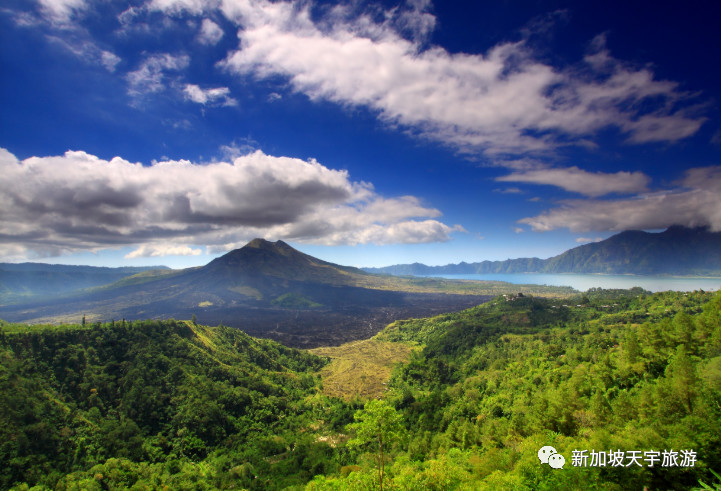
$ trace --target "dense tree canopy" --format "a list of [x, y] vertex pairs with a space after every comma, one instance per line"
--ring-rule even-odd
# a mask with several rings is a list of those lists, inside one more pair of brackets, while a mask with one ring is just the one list
[[[323, 396], [317, 373], [327, 360], [268, 341], [254, 339], [237, 330], [172, 320], [64, 326], [0, 325], [0, 484], [1, 488], [100, 489], [374, 489], [430, 489], [686, 489], [719, 481], [712, 471], [721, 469], [721, 294], [593, 290], [573, 299], [549, 299], [518, 295], [501, 296], [473, 309], [429, 318], [393, 322], [378, 338], [415, 346], [407, 362], [396, 367], [383, 400], [346, 402]], [[549, 445], [566, 458], [563, 471], [538, 462], [537, 449]]]
[[[264, 482], [272, 479], [280, 486], [304, 482], [317, 472], [335, 470], [336, 460], [327, 444], [317, 440], [319, 434], [333, 428], [323, 423], [322, 408], [336, 404], [321, 399], [313, 373], [326, 362], [322, 359], [269, 341], [254, 339], [237, 330], [223, 327], [212, 328], [171, 320], [83, 326], [49, 326], [45, 328], [4, 325], [1, 341], [0, 404], [0, 459], [3, 469], [0, 485], [3, 489], [22, 482], [69, 489], [78, 486], [84, 490], [90, 481], [114, 488], [166, 485], [177, 490], [197, 480], [212, 488], [265, 488]], [[278, 456], [288, 457], [282, 473], [270, 463]], [[352, 416], [340, 409], [336, 424], [342, 427]], [[315, 432], [307, 429], [320, 420]]]

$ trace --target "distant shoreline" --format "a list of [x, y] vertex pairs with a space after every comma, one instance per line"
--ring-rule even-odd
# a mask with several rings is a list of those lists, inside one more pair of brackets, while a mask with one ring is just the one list
[[689, 291], [700, 290], [715, 291], [721, 289], [721, 277], [717, 276], [644, 275], [634, 274], [590, 273], [489, 273], [483, 274], [473, 273], [465, 274], [421, 275], [415, 277], [441, 278], [461, 280], [502, 281], [513, 284], [532, 284], [552, 286], [567, 286], [582, 292], [592, 288], [615, 289], [627, 289], [635, 287], [640, 287], [651, 292], [666, 291]]
[[557, 275], [578, 276], [582, 275], [605, 276], [623, 276], [645, 278], [660, 277], [667, 278], [690, 279], [716, 279], [721, 280], [721, 275], [717, 276], [711, 275], [674, 275], [659, 273], [661, 274], [651, 274], [621, 273], [583, 273], [563, 272], [557, 273], [535, 272], [520, 272], [516, 273], [465, 273], [441, 274], [419, 275], [411, 274], [402, 276], [427, 277], [469, 276], [474, 275]]

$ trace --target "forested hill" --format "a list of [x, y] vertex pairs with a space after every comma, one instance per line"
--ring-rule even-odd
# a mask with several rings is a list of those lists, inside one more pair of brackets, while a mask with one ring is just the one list
[[[316, 373], [326, 360], [267, 341], [259, 341], [231, 328], [200, 326], [191, 321], [154, 321], [78, 326], [27, 326], [3, 323], [0, 338], [0, 488], [36, 489], [225, 489], [356, 490], [378, 489], [382, 475], [385, 489], [428, 490], [691, 489], [714, 481], [721, 463], [721, 293], [594, 290], [564, 300], [505, 294], [472, 309], [429, 318], [396, 321], [377, 336], [387, 349], [397, 343], [410, 358], [396, 367], [381, 400], [345, 402], [323, 395]], [[548, 444], [567, 460], [562, 471], [539, 462], [537, 451]], [[592, 452], [607, 459], [604, 467], [592, 464]], [[377, 430], [382, 432], [384, 447], [378, 447]]]
[[[721, 455], [721, 294], [668, 292], [649, 295], [638, 289], [631, 291], [593, 290], [574, 299], [559, 300], [513, 296], [502, 297], [470, 310], [429, 318], [395, 322], [377, 336], [378, 340], [411, 343], [421, 348], [396, 370], [390, 384], [388, 403], [402, 418], [402, 431], [384, 451], [392, 456], [387, 463], [385, 481], [389, 489], [438, 490], [574, 490], [701, 489], [700, 481], [720, 487]], [[373, 466], [369, 465], [345, 478], [337, 476], [317, 477], [310, 490], [360, 489], [373, 483]], [[548, 444], [566, 459], [562, 470], [539, 463], [538, 450]], [[640, 455], [638, 464], [631, 458]]]
[[109, 284], [130, 276], [149, 271], [162, 270], [169, 270], [164, 266], [138, 267], [120, 267], [116, 268], [35, 263], [0, 263], [0, 304], [5, 304], [39, 296], [55, 295], [59, 292], [71, 292], [83, 289]]
[[625, 231], [600, 242], [585, 244], [548, 259], [528, 258], [453, 264], [442, 266], [428, 266], [418, 263], [375, 268], [363, 268], [368, 272], [398, 275], [488, 274], [507, 273], [577, 273], [703, 275], [721, 275], [721, 232], [711, 232], [703, 228], [688, 228], [677, 226], [660, 233], [650, 233], [642, 231]]
[[[256, 340], [234, 328], [198, 326], [192, 322], [171, 320], [79, 326], [26, 326], [3, 323], [0, 338], [0, 490], [22, 482], [60, 489], [158, 489], [162, 484], [171, 489], [255, 488], [264, 489], [271, 478], [277, 488], [306, 482], [314, 473], [333, 468], [334, 458], [323, 454], [329, 447], [316, 441], [333, 426], [323, 423], [322, 406], [333, 406], [317, 398], [317, 383], [312, 373], [325, 363], [323, 359], [265, 340]], [[284, 466], [271, 469], [270, 457], [285, 460]], [[341, 423], [349, 422], [348, 415], [341, 410], [335, 412]]]

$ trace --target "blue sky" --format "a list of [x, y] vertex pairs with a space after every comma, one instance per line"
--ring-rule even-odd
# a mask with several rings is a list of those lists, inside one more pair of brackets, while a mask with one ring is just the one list
[[142, 0], [126, 2], [79, 0], [9, 1], [0, 10], [0, 260], [103, 265], [199, 265], [256, 237], [283, 240], [316, 257], [348, 265], [377, 266], [418, 261], [431, 265], [536, 256], [544, 258], [627, 229], [659, 230], [675, 224], [721, 229], [720, 41], [713, 2], [691, 1], [681, 11], [670, 2], [549, 1], [449, 2], [346, 2], [219, 0]]

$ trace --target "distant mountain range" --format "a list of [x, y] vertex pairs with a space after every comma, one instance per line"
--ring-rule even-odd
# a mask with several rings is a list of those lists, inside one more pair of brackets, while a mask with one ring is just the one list
[[63, 265], [36, 263], [0, 263], [0, 304], [18, 301], [28, 297], [54, 295], [61, 291], [65, 292], [95, 287], [115, 282], [132, 275], [153, 270], [168, 270], [167, 266], [133, 267], [121, 267], [117, 268], [85, 266]]
[[288, 345], [308, 347], [337, 344], [370, 336], [394, 320], [413, 317], [423, 317], [474, 306], [497, 294], [521, 292], [540, 294], [568, 295], [572, 292], [570, 288], [514, 285], [501, 282], [469, 282], [440, 279], [398, 277], [393, 275], [544, 272], [556, 273], [721, 274], [721, 233], [673, 227], [662, 233], [624, 232], [601, 242], [583, 245], [546, 260], [536, 258], [431, 267], [419, 264], [364, 270], [330, 263], [302, 253], [283, 242], [255, 239], [242, 248], [232, 251], [202, 267], [174, 270], [163, 268], [102, 268], [32, 264], [0, 265], [0, 318], [12, 322], [80, 322], [84, 317], [89, 322], [128, 319], [178, 318], [187, 320], [195, 314], [199, 322], [237, 327], [257, 336], [272, 337]]
[[[79, 322], [85, 317], [88, 322], [103, 320], [170, 318], [189, 319], [195, 314], [199, 322], [237, 327], [255, 335], [275, 338], [289, 345], [302, 346], [330, 345], [368, 337], [398, 318], [420, 317], [471, 307], [491, 298], [471, 284], [441, 280], [407, 279], [370, 274], [359, 269], [333, 264], [302, 253], [285, 243], [255, 239], [242, 248], [232, 251], [202, 267], [180, 270], [158, 269], [123, 277], [114, 283], [80, 291], [67, 291], [52, 297], [29, 296], [27, 301], [0, 304], [0, 318], [12, 322]], [[4, 273], [0, 283], [13, 283], [12, 273]]]
[[599, 242], [586, 244], [569, 250], [557, 256], [546, 259], [532, 258], [509, 259], [504, 261], [485, 261], [473, 263], [464, 262], [442, 266], [429, 266], [418, 263], [397, 265], [378, 268], [362, 268], [367, 272], [396, 275], [488, 274], [501, 273], [584, 273], [658, 275], [721, 275], [721, 232], [711, 232], [704, 228], [689, 228], [674, 226], [661, 233], [650, 233], [642, 231], [625, 231]]

